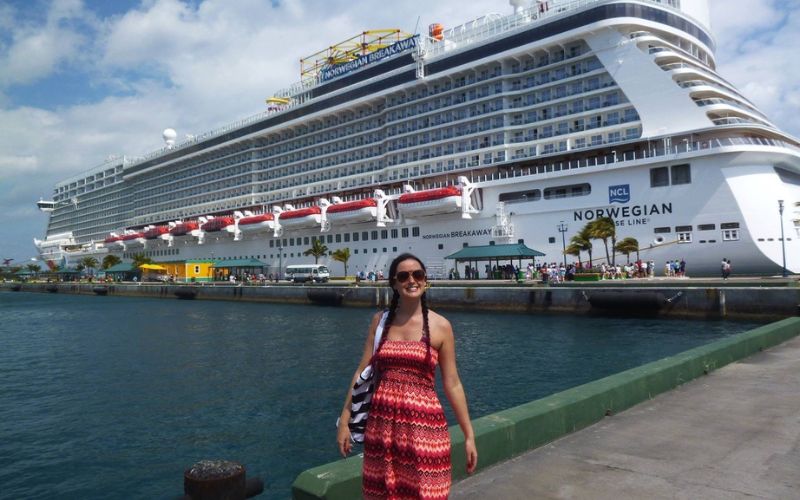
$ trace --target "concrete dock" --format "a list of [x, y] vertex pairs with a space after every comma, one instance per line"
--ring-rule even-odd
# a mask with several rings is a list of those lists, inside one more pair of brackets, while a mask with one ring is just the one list
[[729, 365], [561, 439], [480, 472], [455, 484], [451, 493], [452, 499], [725, 499], [800, 499], [800, 336], [782, 344]]

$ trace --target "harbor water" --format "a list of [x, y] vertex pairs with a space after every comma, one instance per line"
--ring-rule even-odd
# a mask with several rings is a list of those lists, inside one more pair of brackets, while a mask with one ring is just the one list
[[[334, 424], [362, 348], [371, 311], [364, 309], [205, 301], [189, 301], [2, 292], [0, 304], [0, 499], [78, 498], [85, 499], [129, 498], [134, 499], [173, 498], [182, 493], [182, 471], [197, 460], [221, 458], [243, 462], [249, 474], [265, 479], [265, 498], [289, 498], [291, 482], [303, 470], [337, 459]], [[455, 329], [460, 373], [466, 389], [473, 419], [755, 327], [755, 323], [528, 315], [475, 312], [445, 312]]]

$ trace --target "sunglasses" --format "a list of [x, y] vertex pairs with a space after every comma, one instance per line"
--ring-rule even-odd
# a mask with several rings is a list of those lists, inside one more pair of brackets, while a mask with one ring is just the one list
[[421, 281], [426, 280], [426, 275], [425, 271], [421, 269], [418, 269], [411, 272], [407, 271], [400, 271], [395, 274], [395, 278], [399, 283], [403, 283], [407, 281], [411, 277], [413, 277], [415, 281]]

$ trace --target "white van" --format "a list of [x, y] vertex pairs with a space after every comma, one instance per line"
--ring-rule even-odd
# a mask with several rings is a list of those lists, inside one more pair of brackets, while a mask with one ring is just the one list
[[297, 283], [312, 281], [319, 283], [328, 281], [330, 277], [329, 269], [325, 265], [311, 264], [306, 265], [290, 265], [286, 267], [285, 275], [287, 280]]

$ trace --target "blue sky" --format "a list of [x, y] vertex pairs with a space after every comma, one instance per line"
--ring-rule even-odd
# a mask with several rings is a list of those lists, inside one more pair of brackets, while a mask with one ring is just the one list
[[[0, 209], [9, 222], [0, 241], [0, 257], [26, 261], [36, 254], [32, 239], [45, 236], [46, 218], [34, 205], [39, 198], [51, 199], [54, 183], [100, 164], [110, 155], [137, 156], [162, 147], [161, 131], [168, 126], [177, 129], [180, 139], [187, 134], [198, 134], [264, 111], [264, 97], [299, 80], [299, 59], [366, 29], [397, 27], [409, 32], [437, 21], [451, 27], [490, 12], [510, 13], [506, 0], [485, 0], [481, 2], [405, 0], [375, 3], [334, 0], [138, 0], [0, 0]], [[800, 65], [796, 64], [796, 47], [800, 46], [800, 0], [711, 0], [711, 23], [718, 42], [717, 69], [785, 131], [800, 137]]]

